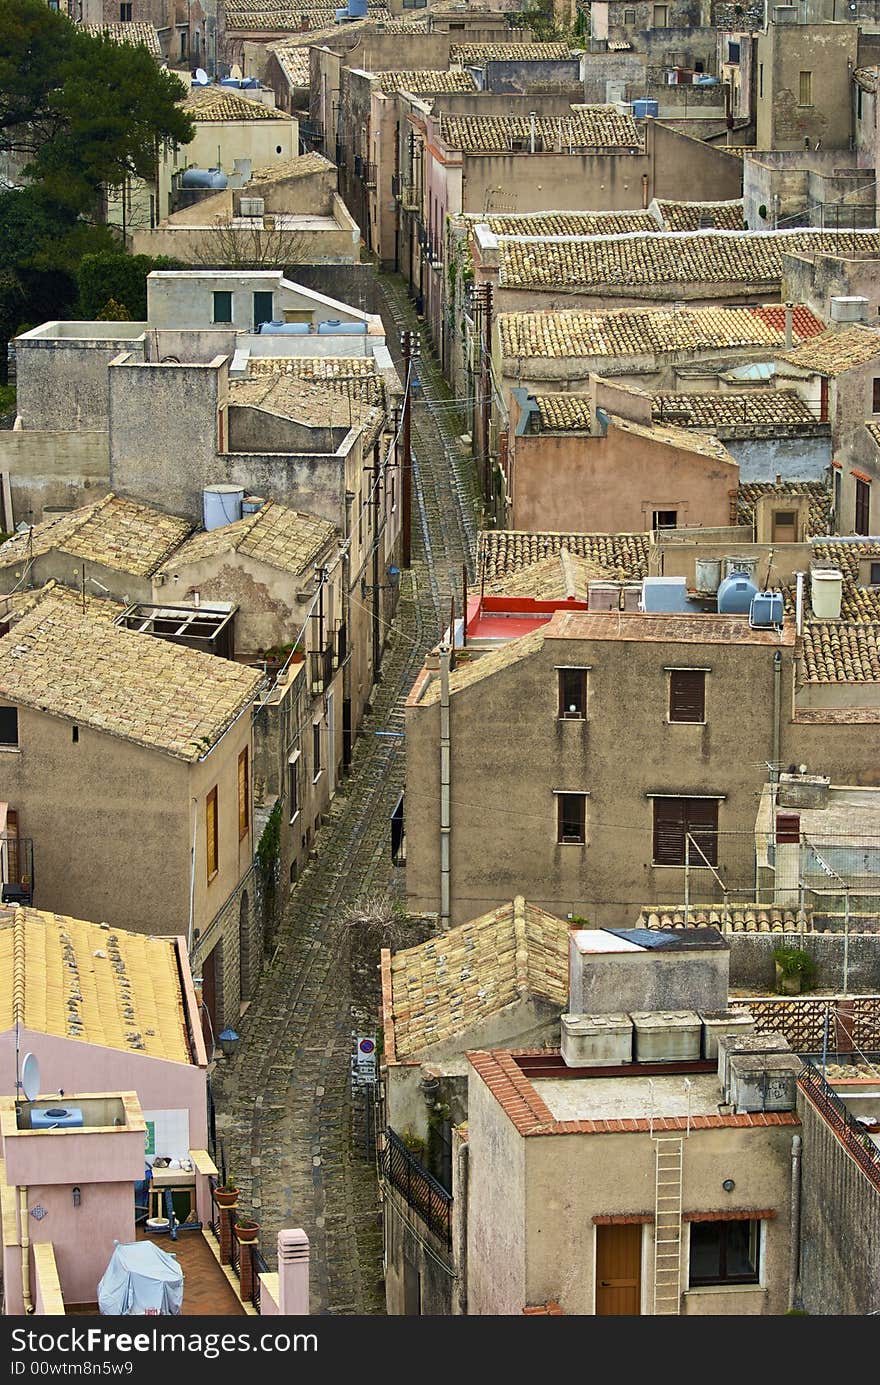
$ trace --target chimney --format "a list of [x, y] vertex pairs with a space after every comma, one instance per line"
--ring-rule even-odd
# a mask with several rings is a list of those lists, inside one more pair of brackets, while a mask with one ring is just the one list
[[805, 571], [799, 571], [795, 573], [796, 581], [796, 633], [799, 637], [803, 635], [804, 621], [804, 589]]
[[300, 16], [300, 32], [307, 32], [310, 26], [309, 15], [303, 12]]
[[308, 1237], [302, 1229], [279, 1230], [277, 1241], [277, 1255], [279, 1279], [279, 1300], [278, 1307], [280, 1316], [309, 1315], [309, 1269], [310, 1249]]
[[530, 133], [530, 152], [535, 153], [535, 140], [536, 118], [536, 111], [529, 111]]
[[785, 302], [785, 345], [786, 349], [791, 349], [793, 344], [793, 314], [794, 304], [790, 301]]

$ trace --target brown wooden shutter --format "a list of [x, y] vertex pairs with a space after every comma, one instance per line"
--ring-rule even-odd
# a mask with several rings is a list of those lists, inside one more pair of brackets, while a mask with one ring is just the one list
[[690, 862], [694, 865], [717, 864], [718, 801], [713, 799], [684, 799], [685, 807], [686, 827], [696, 844], [690, 848]]
[[776, 817], [776, 828], [775, 839], [777, 844], [796, 844], [800, 842], [800, 815], [796, 813], [785, 813], [777, 812]]
[[248, 832], [250, 823], [249, 816], [249, 800], [248, 747], [244, 748], [238, 758], [238, 795], [239, 817], [239, 836], [241, 840]]
[[683, 799], [658, 798], [653, 800], [654, 816], [654, 860], [657, 864], [666, 865], [682, 864], [684, 857], [685, 804]]
[[705, 675], [704, 671], [672, 670], [670, 674], [670, 721], [699, 723], [705, 720]]
[[215, 875], [218, 869], [218, 835], [217, 812], [217, 788], [215, 787], [208, 793], [206, 801], [206, 838], [207, 860], [207, 873], [209, 880]]

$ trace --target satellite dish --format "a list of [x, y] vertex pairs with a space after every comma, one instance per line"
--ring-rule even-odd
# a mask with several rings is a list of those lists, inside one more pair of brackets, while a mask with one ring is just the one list
[[230, 73], [230, 78], [237, 80], [242, 80], [243, 74], [241, 67], [236, 63], [231, 66]]
[[197, 68], [195, 74], [195, 80], [197, 85], [204, 86], [209, 84], [210, 80], [206, 71], [202, 68]]
[[32, 1052], [28, 1052], [24, 1058], [21, 1071], [21, 1086], [27, 1101], [33, 1101], [39, 1096], [40, 1088], [40, 1070], [38, 1058]]

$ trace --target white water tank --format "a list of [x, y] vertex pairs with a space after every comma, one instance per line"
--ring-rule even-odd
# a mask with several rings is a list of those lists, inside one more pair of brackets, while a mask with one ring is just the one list
[[633, 1026], [631, 1018], [625, 1013], [601, 1015], [585, 1015], [565, 1014], [561, 1015], [561, 1053], [566, 1064], [571, 1067], [617, 1066], [632, 1062], [633, 1036]]
[[717, 593], [721, 578], [721, 562], [720, 558], [710, 559], [703, 558], [695, 560], [695, 582], [697, 591], [713, 594]]
[[213, 530], [241, 519], [244, 494], [244, 487], [222, 484], [204, 488], [203, 493], [203, 520], [205, 530]]
[[851, 296], [835, 295], [830, 298], [830, 318], [832, 322], [841, 323], [866, 323], [868, 319], [868, 299], [863, 296]]
[[842, 597], [842, 573], [835, 569], [817, 569], [810, 572], [811, 602], [814, 618], [821, 620], [834, 620], [840, 618]]

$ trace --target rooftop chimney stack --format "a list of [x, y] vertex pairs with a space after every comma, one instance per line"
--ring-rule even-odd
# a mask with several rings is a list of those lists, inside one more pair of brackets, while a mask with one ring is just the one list
[[793, 343], [793, 314], [794, 304], [790, 301], [785, 302], [785, 346], [787, 350], [791, 350]]

